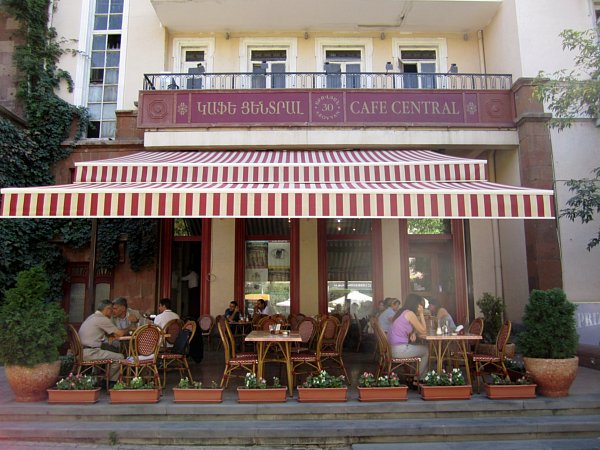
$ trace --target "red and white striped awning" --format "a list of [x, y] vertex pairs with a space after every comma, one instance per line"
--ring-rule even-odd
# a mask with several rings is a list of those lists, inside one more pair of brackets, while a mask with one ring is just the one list
[[142, 152], [129, 156], [101, 161], [76, 163], [75, 183], [68, 185], [2, 189], [2, 217], [279, 217], [480, 218], [552, 218], [554, 214], [553, 192], [495, 184], [485, 180], [485, 161], [455, 158], [428, 151], [320, 151]]

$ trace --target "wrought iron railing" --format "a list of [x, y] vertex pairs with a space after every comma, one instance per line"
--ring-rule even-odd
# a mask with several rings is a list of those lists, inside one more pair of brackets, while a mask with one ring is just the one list
[[222, 90], [245, 89], [263, 89], [267, 88], [280, 89], [439, 89], [462, 90], [509, 90], [513, 84], [511, 74], [421, 73], [348, 73], [293, 72], [295, 73], [270, 73], [264, 74], [244, 73], [161, 73], [144, 75], [144, 90], [209, 89]]

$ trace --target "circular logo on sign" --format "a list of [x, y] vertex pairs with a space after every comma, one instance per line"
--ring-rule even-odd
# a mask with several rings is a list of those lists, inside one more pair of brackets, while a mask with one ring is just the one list
[[336, 96], [326, 94], [320, 96], [315, 99], [313, 106], [314, 113], [320, 120], [333, 120], [341, 118], [342, 112], [342, 108], [340, 99]]
[[148, 108], [148, 113], [152, 119], [159, 119], [164, 118], [167, 114], [168, 109], [166, 103], [162, 100], [154, 100], [149, 103]]

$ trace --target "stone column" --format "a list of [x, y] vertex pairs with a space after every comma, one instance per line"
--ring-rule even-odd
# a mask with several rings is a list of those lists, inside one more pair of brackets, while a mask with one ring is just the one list
[[[521, 182], [524, 187], [546, 189], [554, 189], [554, 174], [552, 145], [549, 130], [546, 125], [551, 115], [544, 112], [543, 105], [535, 100], [532, 96], [534, 86], [531, 78], [519, 78], [512, 87], [515, 99], [516, 121], [520, 144], [519, 151], [519, 161]], [[525, 220], [525, 233], [529, 289], [547, 289], [557, 287], [562, 288], [562, 272], [558, 231], [554, 220], [535, 220]]]

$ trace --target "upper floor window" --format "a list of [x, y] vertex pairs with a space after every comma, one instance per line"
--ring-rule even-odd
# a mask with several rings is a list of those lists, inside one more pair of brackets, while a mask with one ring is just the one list
[[173, 42], [173, 64], [172, 73], [189, 74], [189, 76], [171, 78], [167, 77], [161, 78], [162, 82], [161, 89], [214, 89], [227, 88], [227, 86], [220, 86], [215, 78], [208, 78], [203, 74], [212, 72], [212, 61], [214, 50], [214, 39], [210, 38], [190, 39], [175, 38]]
[[316, 70], [319, 72], [325, 72], [325, 76], [321, 81], [319, 87], [334, 88], [344, 88], [349, 89], [367, 87], [365, 84], [370, 82], [368, 77], [361, 77], [361, 73], [372, 71], [372, 40], [369, 38], [319, 38], [316, 40], [317, 50], [317, 66]]
[[249, 79], [242, 79], [242, 87], [255, 89], [266, 88], [285, 88], [295, 87], [294, 81], [286, 78], [286, 72], [294, 72], [296, 69], [295, 63], [297, 55], [297, 42], [295, 38], [245, 38], [240, 41], [240, 71], [246, 73], [251, 73]]
[[87, 102], [90, 118], [90, 124], [87, 131], [87, 138], [110, 138], [115, 136], [119, 70], [120, 65], [123, 11], [123, 0], [96, 0], [94, 12], [91, 55]]
[[400, 84], [403, 88], [412, 89], [433, 89], [440, 88], [436, 79], [435, 73], [445, 73], [448, 71], [447, 56], [447, 47], [446, 40], [442, 38], [423, 38], [421, 39], [393, 39], [393, 52], [394, 60], [397, 61], [398, 76]]

